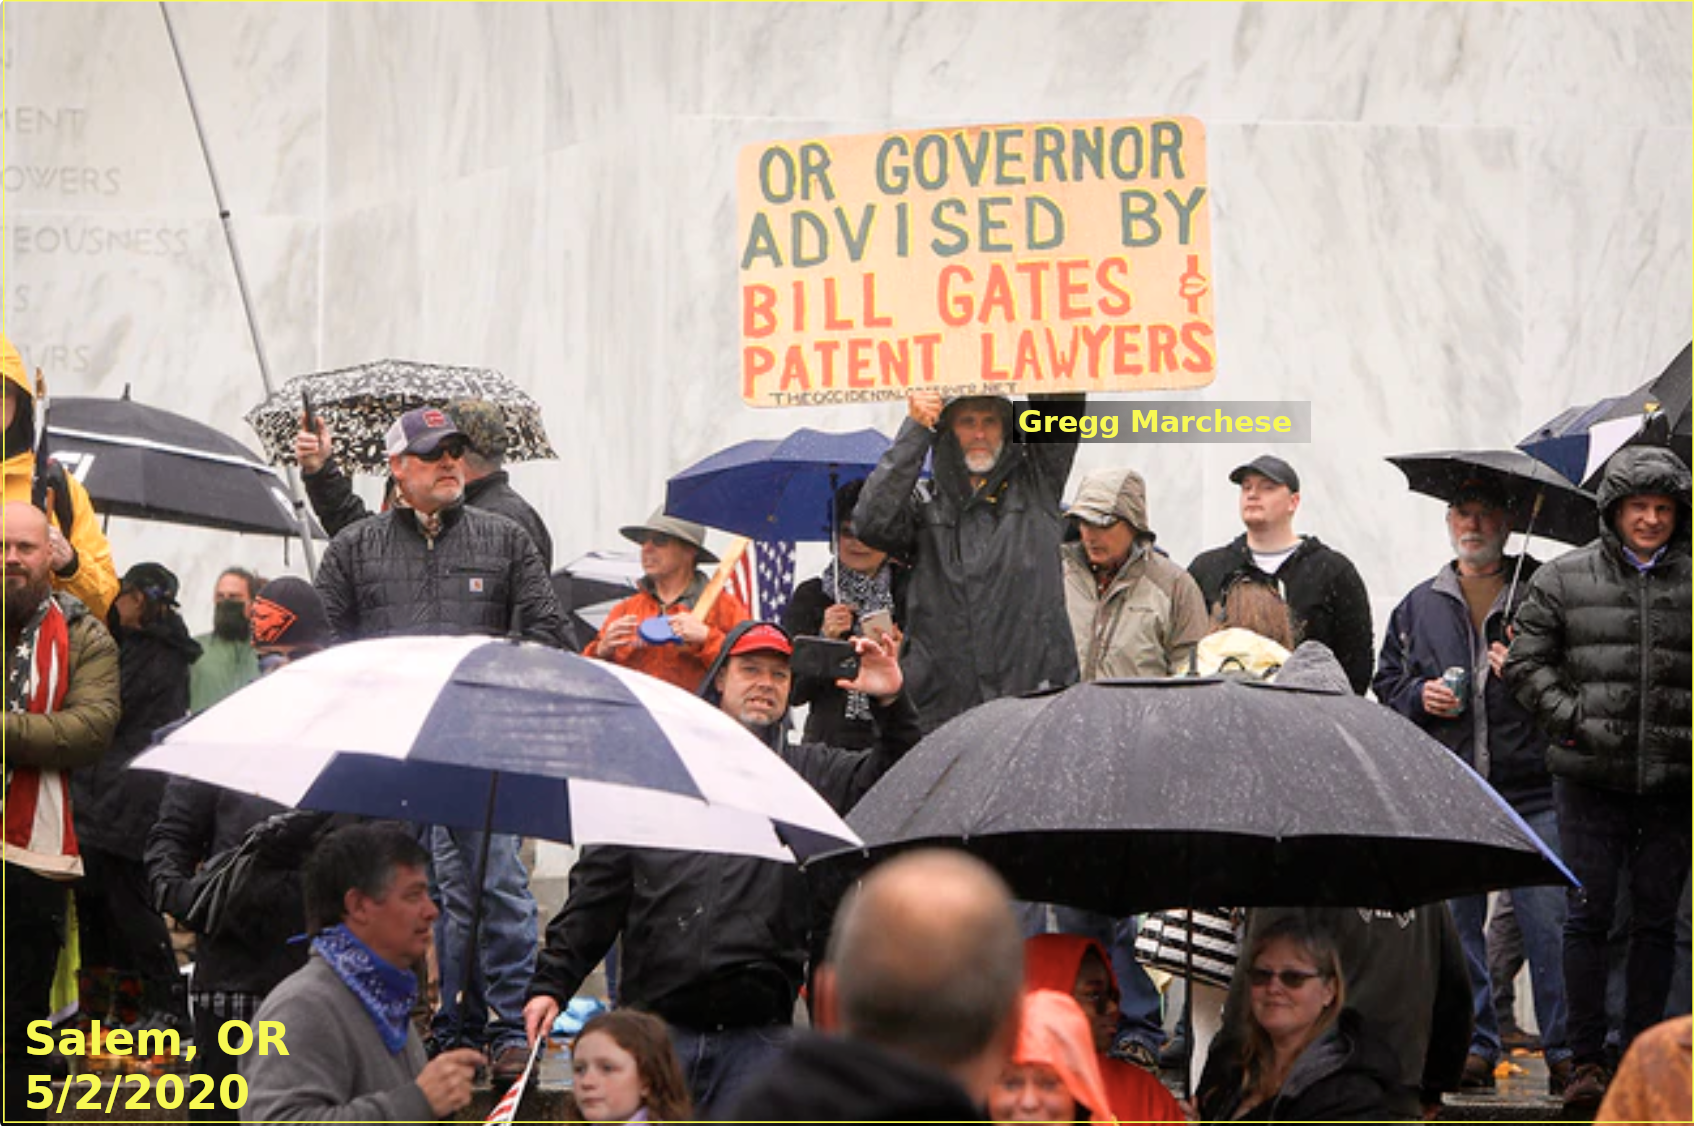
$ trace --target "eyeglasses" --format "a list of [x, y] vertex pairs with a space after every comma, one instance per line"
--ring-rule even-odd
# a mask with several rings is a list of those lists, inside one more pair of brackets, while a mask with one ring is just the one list
[[467, 448], [464, 443], [446, 441], [436, 446], [434, 450], [427, 453], [415, 453], [411, 455], [422, 461], [432, 463], [439, 461], [445, 456], [458, 460], [463, 458]]
[[1248, 971], [1248, 981], [1253, 988], [1268, 988], [1273, 981], [1279, 981], [1283, 988], [1290, 991], [1299, 991], [1308, 981], [1327, 976], [1323, 972], [1289, 969], [1275, 970], [1252, 966]]
[[640, 542], [659, 548], [665, 548], [676, 542], [677, 538], [664, 533], [654, 532], [646, 532]]

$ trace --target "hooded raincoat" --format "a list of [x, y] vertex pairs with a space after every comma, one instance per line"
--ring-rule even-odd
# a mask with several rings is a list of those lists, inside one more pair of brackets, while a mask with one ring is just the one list
[[1117, 1123], [1119, 1116], [1108, 1106], [1109, 1100], [1102, 1081], [1088, 1020], [1068, 990], [1033, 989], [1025, 993], [1018, 1038], [1010, 1061], [1016, 1066], [1043, 1065], [1057, 1073], [1078, 1109], [1078, 1121], [1085, 1111], [1091, 1123], [1101, 1126]]
[[[1178, 1103], [1156, 1078], [1143, 1069], [1123, 1061], [1096, 1053], [1096, 1062], [1110, 1115], [1123, 1122], [1184, 1122], [1185, 1118]], [[1091, 949], [1106, 967], [1114, 990], [1119, 988], [1110, 958], [1098, 941], [1078, 935], [1046, 934], [1030, 938], [1025, 945], [1025, 986], [1028, 991], [1049, 990], [1071, 995], [1085, 956]]]
[[[926, 733], [981, 702], [1042, 688], [1070, 685], [1078, 680], [1076, 649], [1066, 611], [1059, 549], [1063, 538], [1062, 493], [1077, 451], [1077, 436], [1028, 444], [1019, 441], [1010, 401], [994, 398], [1004, 425], [1004, 447], [980, 487], [974, 489], [950, 421], [963, 399], [949, 403], [933, 432], [909, 418], [865, 484], [852, 519], [861, 541], [914, 563], [906, 605], [907, 628], [902, 660], [907, 687]], [[1052, 404], [1083, 404], [1082, 395], [1041, 396]], [[926, 456], [933, 454], [933, 478], [919, 481]]]
[[1208, 632], [1206, 601], [1194, 579], [1184, 569], [1153, 548], [1155, 535], [1150, 526], [1144, 481], [1135, 471], [1125, 469], [1089, 475], [1081, 490], [1095, 490], [1110, 500], [1110, 511], [1138, 532], [1126, 561], [1111, 576], [1101, 576], [1091, 565], [1081, 542], [1062, 546], [1065, 598], [1083, 680], [1166, 676], [1185, 672], [1196, 643]]
[[[48, 513], [76, 553], [66, 571], [53, 573], [54, 588], [77, 597], [99, 621], [104, 619], [119, 590], [119, 579], [112, 560], [110, 546], [101, 529], [85, 487], [73, 476], [65, 472], [61, 480], [68, 497], [59, 497]], [[0, 378], [21, 391], [20, 408], [4, 434], [4, 461], [0, 463], [4, 476], [4, 502], [31, 502], [36, 463], [34, 451], [36, 396], [21, 355], [6, 336], [0, 335]], [[69, 527], [65, 527], [61, 513], [70, 513]]]

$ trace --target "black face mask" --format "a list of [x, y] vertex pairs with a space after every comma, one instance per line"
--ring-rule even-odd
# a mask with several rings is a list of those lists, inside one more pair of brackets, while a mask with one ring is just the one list
[[222, 640], [242, 642], [249, 640], [249, 624], [244, 603], [225, 600], [214, 603], [213, 628], [214, 635]]

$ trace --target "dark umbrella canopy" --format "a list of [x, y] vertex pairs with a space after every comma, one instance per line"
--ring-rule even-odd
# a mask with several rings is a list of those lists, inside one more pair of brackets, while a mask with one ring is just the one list
[[1624, 395], [1605, 398], [1591, 404], [1572, 407], [1547, 422], [1517, 444], [1519, 448], [1558, 471], [1565, 478], [1589, 490], [1596, 490], [1610, 456], [1626, 445], [1651, 444], [1669, 447], [1686, 465], [1691, 464], [1691, 435], [1694, 431], [1691, 415], [1691, 385], [1694, 381], [1694, 343], [1684, 347], [1660, 375]]
[[1097, 910], [1119, 917], [1145, 910], [1190, 904], [1326, 904], [1400, 909], [1497, 887], [1568, 882], [1562, 866], [1503, 801], [1451, 753], [1390, 710], [1352, 696], [1234, 679], [1087, 682], [1058, 692], [989, 702], [946, 724], [920, 743], [863, 798], [848, 819], [874, 853], [927, 843], [961, 845], [996, 866], [1020, 897]]
[[102, 514], [254, 534], [293, 536], [299, 533], [287, 487], [272, 467], [238, 441], [205, 424], [127, 399], [60, 397], [51, 402], [46, 433], [53, 456], [84, 484], [96, 510]]
[[1411, 490], [1448, 502], [1469, 482], [1480, 481], [1489, 483], [1507, 498], [1509, 530], [1548, 537], [1568, 544], [1581, 545], [1595, 538], [1598, 526], [1597, 500], [1539, 461], [1518, 450], [1489, 450], [1485, 451], [1440, 451], [1392, 456], [1387, 459], [1406, 475]]
[[831, 541], [833, 532], [832, 511], [834, 492], [842, 485], [868, 476], [891, 442], [873, 428], [843, 434], [801, 429], [781, 440], [750, 440], [720, 451], [673, 476], [667, 484], [666, 514], [758, 540]]

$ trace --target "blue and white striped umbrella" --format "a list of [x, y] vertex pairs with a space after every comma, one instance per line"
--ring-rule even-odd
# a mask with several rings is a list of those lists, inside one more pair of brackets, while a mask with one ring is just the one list
[[294, 806], [507, 832], [581, 844], [606, 843], [749, 855], [788, 861], [860, 842], [817, 792], [764, 744], [721, 710], [667, 683], [630, 670], [541, 646], [479, 637], [412, 637], [351, 642], [301, 660], [253, 683], [179, 727], [135, 760], [134, 768], [167, 771]]

